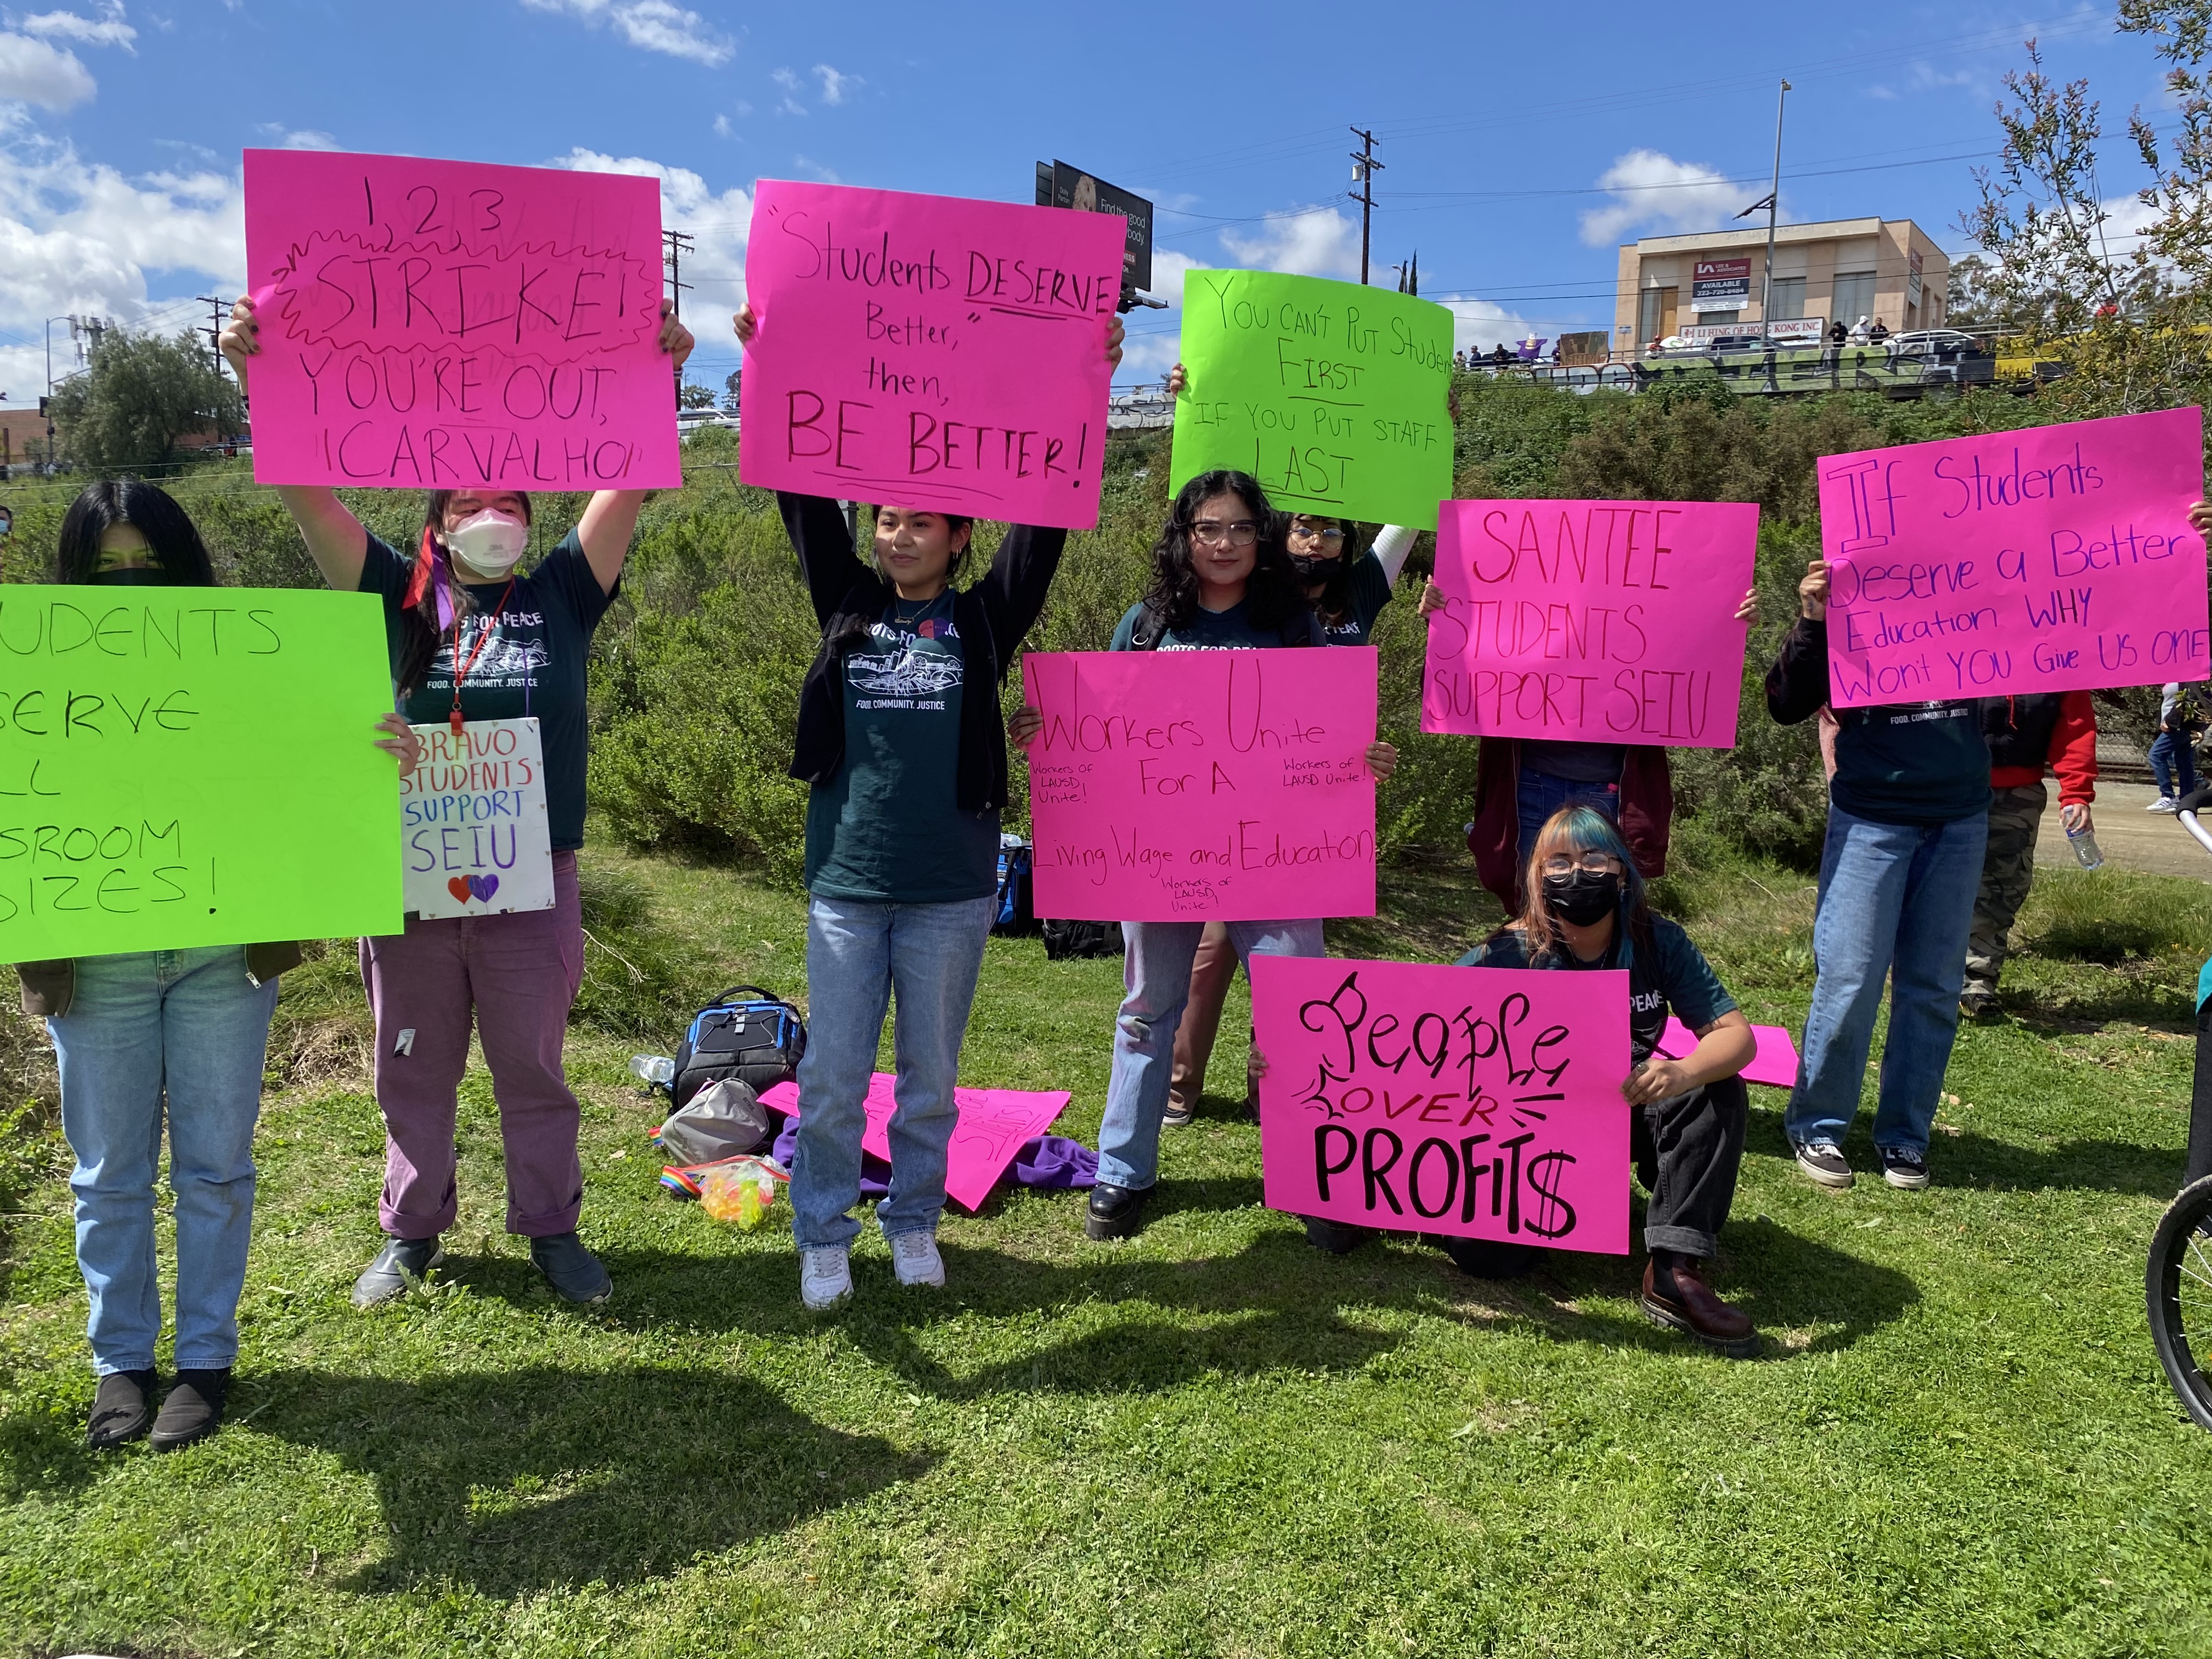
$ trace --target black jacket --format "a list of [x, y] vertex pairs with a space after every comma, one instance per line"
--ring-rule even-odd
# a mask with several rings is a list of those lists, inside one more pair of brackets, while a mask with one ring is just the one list
[[[1022, 641], [1042, 610], [1065, 544], [1065, 529], [1010, 525], [989, 571], [972, 586], [954, 595], [954, 622], [961, 640], [964, 667], [956, 787], [956, 804], [966, 812], [1004, 807], [1009, 793], [1006, 741], [996, 693]], [[823, 645], [801, 687], [794, 755], [788, 775], [819, 786], [833, 781], [843, 757], [845, 741], [842, 659], [866, 638], [896, 598], [892, 585], [857, 557], [849, 526], [837, 503], [828, 499], [778, 491], [778, 505], [823, 631]]]
[[2063, 692], [1988, 697], [1979, 700], [1980, 724], [1990, 749], [1992, 769], [2033, 768], [2039, 776], [2051, 759], [2051, 744], [2064, 699]]

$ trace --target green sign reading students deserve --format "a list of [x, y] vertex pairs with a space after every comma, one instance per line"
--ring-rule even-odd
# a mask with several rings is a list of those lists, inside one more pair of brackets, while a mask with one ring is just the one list
[[1317, 278], [1250, 271], [1192, 270], [1184, 276], [1182, 352], [1187, 382], [1175, 412], [1171, 489], [1208, 470], [1228, 467], [1253, 474], [1282, 510], [1432, 529], [1452, 482], [1453, 433], [1446, 405], [1452, 362], [1452, 316], [1436, 303], [1372, 288]]
[[0, 959], [5, 962], [400, 931], [403, 922], [398, 769], [372, 742], [374, 723], [393, 706], [381, 605], [374, 595], [288, 590], [11, 585], [0, 589]]

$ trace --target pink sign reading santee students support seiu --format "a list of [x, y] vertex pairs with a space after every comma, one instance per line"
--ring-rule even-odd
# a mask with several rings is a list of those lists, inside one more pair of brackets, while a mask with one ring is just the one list
[[1753, 574], [1759, 509], [1742, 503], [1492, 500], [1444, 502], [1440, 512], [1435, 580], [1445, 605], [1429, 622], [1422, 720], [1424, 732], [1695, 747], [1734, 746], [1747, 623], [1735, 619]]
[[1264, 1200], [1279, 1211], [1388, 1230], [1441, 1233], [1616, 1255], [1629, 1249], [1630, 1110], [1620, 1091], [1630, 1070], [1629, 981], [1626, 971], [1561, 973], [1325, 958], [1255, 957], [1250, 960], [1255, 1048], [1267, 1060], [1260, 1093]]
[[[1024, 1142], [1048, 1129], [1071, 1099], [1069, 1092], [959, 1088], [954, 1090], [957, 1122], [947, 1150], [946, 1194], [972, 1212], [978, 1211]], [[866, 1124], [861, 1144], [866, 1151], [888, 1161], [891, 1156], [887, 1130], [896, 1109], [894, 1074], [873, 1073], [864, 1105]], [[793, 1118], [799, 1116], [798, 1084], [785, 1082], [763, 1091], [759, 1099], [767, 1108]]]
[[259, 483], [532, 490], [680, 486], [671, 360], [657, 346], [662, 286], [659, 182], [650, 178], [402, 157], [293, 150], [246, 150], [244, 161], [247, 258], [262, 349], [251, 361], [254, 475]]
[[1097, 523], [1110, 371], [1103, 347], [1121, 292], [1126, 224], [1118, 216], [842, 186], [760, 180], [746, 252], [747, 299], [759, 319], [741, 384], [741, 479], [757, 486], [1037, 525], [1088, 529]]
[[2188, 408], [1827, 457], [1818, 463], [1823, 550], [1832, 568], [1826, 623], [1832, 702], [1840, 708], [2199, 680], [2212, 673], [2204, 540], [2187, 526], [2187, 507], [2203, 495], [2201, 410]]
[[1374, 915], [1376, 900], [1376, 787], [1364, 757], [1376, 732], [1377, 653], [1371, 647], [1317, 649], [1141, 651], [1024, 655], [1025, 700], [1042, 714], [1044, 727], [1028, 746], [1035, 914], [1058, 919], [1194, 922]]

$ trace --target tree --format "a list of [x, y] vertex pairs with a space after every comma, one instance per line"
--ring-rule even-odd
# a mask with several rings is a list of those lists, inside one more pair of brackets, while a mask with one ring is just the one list
[[686, 381], [680, 386], [678, 393], [679, 407], [685, 410], [710, 409], [714, 406], [714, 397], [711, 388]]
[[206, 349], [189, 329], [171, 338], [109, 329], [94, 344], [88, 369], [57, 390], [52, 405], [61, 448], [82, 468], [102, 473], [131, 472], [178, 459], [181, 441], [198, 434], [211, 440], [235, 436], [245, 421], [245, 405], [235, 385], [221, 374]]
[[741, 368], [732, 372], [726, 379], [726, 393], [722, 404], [724, 411], [734, 414], [739, 411], [742, 371]]
[[1990, 289], [1995, 274], [1990, 262], [1979, 254], [1969, 254], [1954, 261], [1949, 268], [1944, 321], [1950, 326], [1966, 331], [1995, 331], [2009, 329], [2014, 325]]

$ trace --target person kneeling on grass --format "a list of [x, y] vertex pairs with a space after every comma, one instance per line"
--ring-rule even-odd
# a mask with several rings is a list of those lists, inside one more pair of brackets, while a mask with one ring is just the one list
[[[1729, 1358], [1753, 1358], [1760, 1346], [1753, 1321], [1716, 1295], [1705, 1278], [1734, 1195], [1746, 1134], [1748, 1098], [1738, 1074], [1754, 1058], [1757, 1044], [1747, 1020], [1682, 927], [1648, 909], [1644, 885], [1614, 824], [1594, 808], [1577, 805], [1559, 811], [1543, 825], [1525, 873], [1526, 900], [1520, 914], [1457, 963], [1468, 967], [1577, 970], [1626, 969], [1630, 975], [1632, 1068], [1621, 1093], [1635, 1108], [1631, 1143], [1638, 1177], [1650, 1194], [1644, 1234], [1650, 1257], [1642, 1282], [1641, 1307], [1654, 1323], [1685, 1333]], [[1456, 1261], [1483, 1277], [1504, 1276], [1526, 1261], [1480, 1241], [1436, 1238]], [[1317, 1246], [1340, 1255], [1357, 1243], [1365, 1231], [1310, 1218], [1308, 1233]], [[1693, 1051], [1678, 1060], [1656, 1052], [1671, 1010], [1698, 1036]]]

